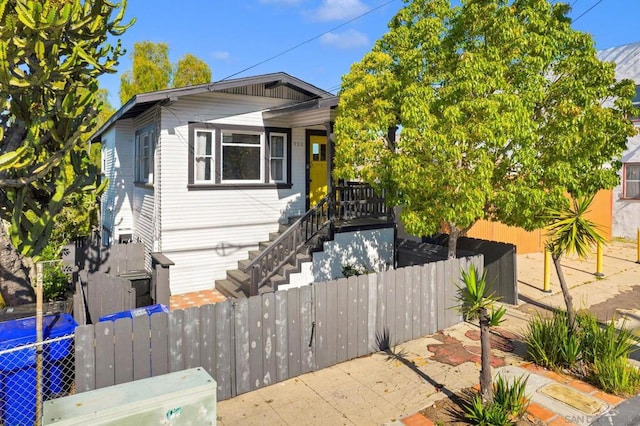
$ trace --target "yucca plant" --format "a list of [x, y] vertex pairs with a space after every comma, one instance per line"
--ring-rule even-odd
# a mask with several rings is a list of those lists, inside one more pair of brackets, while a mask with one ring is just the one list
[[499, 375], [493, 385], [493, 404], [501, 406], [511, 420], [515, 420], [523, 415], [526, 411], [529, 404], [529, 400], [525, 394], [525, 390], [528, 379], [528, 376], [515, 377], [511, 383], [501, 375]]
[[552, 369], [569, 368], [573, 368], [579, 359], [582, 347], [579, 334], [574, 332], [569, 323], [566, 312], [560, 311], [556, 311], [549, 317], [534, 316], [530, 321], [528, 325], [528, 329], [524, 339], [527, 346], [527, 356], [538, 365]]
[[572, 196], [569, 205], [562, 209], [549, 211], [548, 216], [549, 223], [546, 228], [549, 236], [547, 247], [551, 254], [558, 277], [565, 302], [569, 323], [573, 329], [575, 322], [575, 312], [571, 295], [562, 270], [561, 259], [563, 255], [575, 253], [582, 260], [591, 253], [591, 249], [594, 245], [605, 242], [604, 237], [599, 233], [597, 224], [585, 217], [594, 199], [594, 194], [585, 196]]
[[494, 303], [499, 299], [493, 294], [488, 294], [486, 278], [486, 270], [480, 275], [474, 265], [467, 271], [462, 270], [462, 279], [465, 285], [458, 287], [459, 292], [458, 299], [461, 303], [460, 310], [468, 320], [479, 320], [481, 349], [481, 360], [480, 383], [482, 400], [486, 402], [491, 401], [492, 397], [491, 380], [491, 348], [489, 331], [490, 327], [499, 325], [503, 321], [503, 317], [506, 312], [504, 308], [495, 308]]

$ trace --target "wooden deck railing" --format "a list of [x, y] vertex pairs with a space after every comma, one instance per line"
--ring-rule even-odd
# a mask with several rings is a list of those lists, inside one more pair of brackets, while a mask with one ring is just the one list
[[349, 220], [361, 218], [374, 218], [389, 217], [390, 212], [385, 203], [384, 193], [379, 195], [371, 186], [364, 184], [351, 184], [336, 187], [336, 219], [341, 220]]
[[316, 205], [308, 211], [254, 259], [243, 271], [251, 276], [249, 296], [258, 295], [258, 290], [280, 271], [283, 266], [296, 256], [302, 246], [326, 227], [330, 227], [332, 221], [346, 221], [365, 218], [385, 219], [390, 220], [390, 211], [385, 204], [384, 196], [376, 193], [373, 188], [365, 184], [352, 184], [343, 186], [336, 186], [334, 194], [327, 195]]

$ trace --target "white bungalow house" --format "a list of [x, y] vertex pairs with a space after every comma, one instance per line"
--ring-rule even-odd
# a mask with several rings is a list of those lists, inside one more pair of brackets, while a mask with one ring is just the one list
[[285, 73], [275, 73], [136, 95], [118, 110], [92, 137], [92, 141], [101, 143], [103, 176], [110, 181], [101, 201], [102, 244], [134, 240], [143, 242], [148, 253], [161, 252], [175, 263], [170, 270], [171, 294], [177, 294], [216, 287], [231, 297], [269, 291], [284, 285], [300, 285], [341, 276], [343, 267], [347, 265], [379, 270], [393, 263], [394, 227], [380, 198], [363, 185], [352, 185], [339, 189], [330, 178], [332, 163], [332, 124], [338, 99], [333, 95]]
[[[620, 184], [613, 191], [613, 201], [612, 236], [635, 239], [640, 228], [640, 133], [628, 139], [626, 151], [621, 155], [622, 167], [620, 171]], [[602, 50], [598, 54], [599, 60], [616, 63], [616, 79], [632, 79], [636, 84], [636, 96], [634, 100], [635, 107], [640, 107], [640, 42]], [[635, 117], [633, 121], [637, 128], [640, 129], [640, 117]]]

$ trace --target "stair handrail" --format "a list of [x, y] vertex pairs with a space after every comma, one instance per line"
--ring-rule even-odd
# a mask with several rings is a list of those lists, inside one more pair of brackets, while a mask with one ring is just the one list
[[[249, 263], [242, 271], [249, 274], [251, 278], [250, 295], [254, 295], [258, 293], [258, 289], [262, 286], [272, 277], [294, 256], [297, 254], [299, 249], [331, 222], [330, 216], [328, 210], [324, 216], [324, 220], [319, 225], [316, 221], [314, 230], [314, 222], [312, 219], [317, 217], [316, 212], [322, 212], [325, 206], [329, 206], [332, 194], [328, 194], [297, 220], [275, 240]], [[271, 270], [263, 270], [261, 262], [268, 257], [288, 238], [293, 238], [292, 251], [280, 259], [277, 265], [272, 265]], [[311, 232], [296, 241], [297, 233], [304, 229], [308, 230], [309, 222], [311, 225]]]

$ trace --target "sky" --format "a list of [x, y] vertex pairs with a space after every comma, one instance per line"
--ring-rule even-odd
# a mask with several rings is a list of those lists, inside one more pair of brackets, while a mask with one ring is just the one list
[[[125, 17], [137, 20], [120, 38], [129, 53], [121, 58], [117, 73], [101, 77], [100, 86], [108, 90], [110, 101], [115, 108], [120, 106], [119, 95], [120, 75], [131, 68], [130, 54], [133, 50], [133, 43], [140, 41], [166, 42], [169, 46], [170, 60], [175, 64], [185, 53], [190, 53], [205, 61], [211, 69], [213, 81], [225, 79], [247, 68], [253, 67], [232, 78], [244, 77], [273, 72], [283, 71], [325, 90], [335, 93], [339, 87], [342, 75], [348, 72], [351, 65], [359, 60], [387, 30], [387, 23], [403, 5], [403, 0], [157, 0], [151, 1], [129, 0]], [[640, 40], [640, 28], [637, 23], [640, 12], [640, 0], [568, 0], [572, 6], [573, 28], [592, 34], [599, 50]]]

